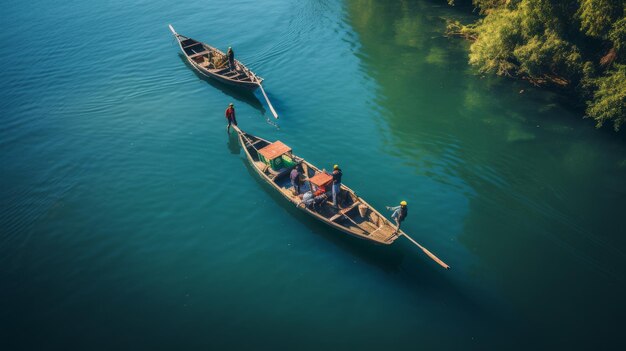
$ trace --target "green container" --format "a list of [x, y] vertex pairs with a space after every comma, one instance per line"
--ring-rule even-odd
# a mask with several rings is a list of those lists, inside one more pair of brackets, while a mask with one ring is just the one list
[[290, 168], [296, 165], [296, 162], [290, 157], [286, 155], [281, 155], [281, 156], [269, 161], [262, 155], [259, 152], [259, 159], [270, 167], [273, 171], [278, 171], [284, 168]]

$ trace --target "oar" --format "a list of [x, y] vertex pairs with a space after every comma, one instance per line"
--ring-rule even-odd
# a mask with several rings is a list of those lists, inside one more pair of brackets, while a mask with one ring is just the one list
[[422, 246], [409, 236], [403, 232], [399, 232], [400, 234], [404, 236], [417, 246], [427, 255], [433, 260], [446, 269], [450, 268], [447, 264], [437, 257], [432, 253], [424, 247]]
[[262, 86], [261, 83], [258, 83], [259, 88], [260, 88], [263, 95], [274, 117], [277, 119], [279, 118], [271, 103]]
[[178, 36], [178, 33], [176, 32], [171, 24], [168, 24], [169, 28], [173, 34], [174, 36]]
[[357, 223], [348, 216], [347, 214], [343, 213], [342, 212], [342, 216], [346, 218], [351, 222], [357, 226], [357, 227], [361, 228], [358, 223]]

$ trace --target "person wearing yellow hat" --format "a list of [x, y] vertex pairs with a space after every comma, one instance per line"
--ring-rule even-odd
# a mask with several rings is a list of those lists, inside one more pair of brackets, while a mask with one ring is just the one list
[[228, 107], [225, 112], [225, 116], [228, 122], [227, 129], [227, 133], [230, 133], [230, 130], [231, 124], [237, 126], [237, 121], [236, 121], [234, 105], [233, 103], [230, 103]]
[[387, 206], [387, 209], [393, 212], [391, 217], [396, 221], [397, 227], [395, 233], [397, 233], [400, 229], [401, 224], [406, 218], [408, 214], [408, 211], [407, 202], [403, 200], [403, 201], [400, 202], [400, 206], [391, 207]]
[[342, 175], [342, 171], [336, 163], [333, 167], [332, 178], [333, 178], [332, 185], [332, 193], [333, 203], [334, 207], [337, 207], [337, 197], [340, 192], [341, 188]]

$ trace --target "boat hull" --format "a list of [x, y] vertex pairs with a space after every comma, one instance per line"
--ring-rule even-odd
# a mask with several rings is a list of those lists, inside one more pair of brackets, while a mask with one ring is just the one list
[[[289, 202], [293, 204], [301, 211], [323, 223], [339, 231], [360, 239], [373, 243], [383, 245], [390, 245], [398, 238], [402, 231], [399, 232], [399, 234], [391, 236], [385, 240], [381, 240], [378, 238], [369, 237], [366, 235], [355, 233], [345, 227], [327, 219], [316, 212], [311, 211], [302, 206], [286, 193], [284, 188], [279, 186], [255, 165], [255, 161], [247, 148], [243, 137], [243, 133], [235, 125], [234, 129], [238, 131], [239, 135], [239, 140], [246, 154], [246, 157], [250, 165], [258, 176], [280, 194]], [[389, 221], [379, 213], [370, 205], [361, 198], [357, 200], [378, 216], [385, 222], [386, 230], [388, 232], [391, 227]], [[312, 169], [319, 172], [319, 169], [305, 160], [294, 155], [298, 159]], [[353, 192], [352, 190], [344, 185], [342, 185], [342, 190]]]
[[[171, 25], [168, 26], [176, 39], [179, 47], [183, 55], [194, 69], [201, 74], [223, 84], [251, 91], [258, 89], [263, 80], [255, 74], [235, 58], [234, 62], [235, 70], [222, 62], [216, 63], [210, 62], [213, 55], [226, 59], [226, 55], [218, 49], [210, 46], [204, 43], [182, 35], [178, 34]], [[214, 67], [211, 69], [207, 68]]]
[[204, 76], [224, 84], [234, 87], [236, 87], [250, 91], [256, 90], [260, 86], [256, 83], [247, 83], [234, 82], [228, 79], [225, 79], [221, 76], [213, 73], [196, 64], [194, 61], [185, 56], [190, 65], [198, 72]]

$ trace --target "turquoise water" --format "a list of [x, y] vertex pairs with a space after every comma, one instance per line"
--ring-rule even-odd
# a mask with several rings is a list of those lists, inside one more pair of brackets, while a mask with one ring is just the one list
[[[290, 1], [286, 0], [176, 3], [159, 0], [131, 2], [50, 1], [8, 2], [1, 13], [0, 64], [3, 74], [0, 134], [0, 268], [0, 349], [123, 349], [292, 348], [429, 349], [618, 348], [625, 344], [622, 334], [626, 264], [623, 214], [626, 208], [626, 147], [622, 136], [594, 128], [564, 97], [517, 82], [479, 75], [467, 66], [467, 42], [443, 37], [444, 18], [472, 19], [441, 1]], [[380, 210], [405, 198], [411, 207], [405, 230], [453, 267], [445, 272], [403, 238], [390, 247], [375, 246], [340, 234], [299, 212], [259, 180], [247, 164], [234, 135], [226, 135], [223, 110], [230, 101], [236, 104], [240, 128], [269, 139], [280, 139], [320, 168], [341, 164], [345, 182]], [[223, 48], [233, 46], [238, 58], [266, 80], [265, 87], [282, 119], [274, 121], [258, 93], [246, 95], [198, 77], [181, 57], [166, 24], [170, 23], [181, 33]]]

